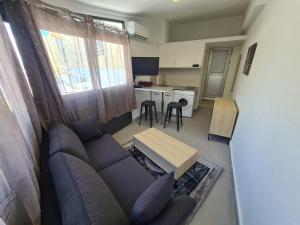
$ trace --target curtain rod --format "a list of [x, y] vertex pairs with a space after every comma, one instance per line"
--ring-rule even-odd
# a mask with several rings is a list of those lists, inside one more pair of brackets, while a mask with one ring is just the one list
[[[44, 10], [49, 9], [60, 12], [65, 12], [70, 11], [64, 8], [59, 7], [51, 5], [42, 1], [39, 1], [33, 2], [30, 0], [24, 0], [24, 2], [28, 5], [39, 8], [44, 9]], [[11, 0], [14, 1], [16, 0]]]
[[[81, 22], [86, 21], [92, 25], [92, 24], [99, 28], [102, 28], [106, 30], [110, 30], [111, 32], [120, 33], [118, 32], [125, 33], [129, 33], [125, 30], [122, 30], [116, 27], [108, 26], [106, 25], [102, 22], [95, 22], [93, 16], [74, 12], [68, 9], [56, 6], [51, 5], [42, 1], [36, 1], [32, 2], [31, 0], [24, 0], [25, 3], [33, 7], [36, 7], [45, 11], [51, 12], [52, 10], [52, 13], [65, 14], [65, 18], [70, 17], [69, 19], [72, 19], [77, 22]], [[14, 1], [16, 0], [11, 0]]]

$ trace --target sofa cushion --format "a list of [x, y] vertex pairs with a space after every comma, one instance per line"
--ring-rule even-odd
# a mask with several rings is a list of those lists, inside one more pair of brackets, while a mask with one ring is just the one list
[[153, 221], [152, 221], [147, 225], [182, 225], [190, 214], [192, 213], [196, 205], [196, 201], [191, 198], [191, 197], [183, 195], [173, 199], [169, 201], [167, 205], [160, 215], [156, 217]]
[[126, 214], [130, 216], [132, 208], [135, 202], [138, 198], [156, 179], [150, 175], [135, 159], [130, 156], [100, 171], [99, 173], [103, 179], [107, 184]]
[[82, 142], [86, 142], [91, 141], [100, 137], [103, 136], [103, 133], [99, 124], [96, 117], [93, 117], [86, 120], [80, 121], [76, 121], [72, 122], [72, 123], [74, 130], [76, 133], [80, 138]]
[[104, 168], [125, 158], [129, 156], [130, 154], [125, 150], [114, 140], [110, 134], [106, 134], [103, 136], [93, 141], [86, 143], [85, 146], [91, 165], [98, 171]]
[[63, 224], [68, 225], [80, 224], [81, 225], [97, 225], [101, 224], [110, 225], [125, 225], [129, 224], [128, 220], [115, 198], [105, 183], [92, 167], [83, 161], [71, 155], [63, 153], [58, 153], [49, 158], [49, 163], [62, 216]]
[[131, 217], [132, 223], [136, 225], [140, 225], [147, 224], [162, 212], [171, 198], [173, 188], [174, 172], [172, 172], [161, 177], [149, 186], [142, 194], [137, 200], [134, 205], [132, 210]]
[[81, 141], [77, 135], [76, 136], [75, 132], [65, 125], [60, 123], [57, 123], [52, 125], [49, 131], [49, 156], [53, 155], [58, 152], [64, 152], [70, 154], [87, 162], [89, 162], [88, 156], [84, 147]]

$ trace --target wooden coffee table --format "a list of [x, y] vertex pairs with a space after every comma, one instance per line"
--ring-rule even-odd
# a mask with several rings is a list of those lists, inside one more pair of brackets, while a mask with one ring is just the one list
[[157, 164], [167, 172], [174, 171], [174, 177], [176, 180], [180, 177], [189, 169], [196, 163], [198, 156], [198, 151], [195, 149], [154, 128], [150, 128], [133, 136], [133, 145], [140, 151]]

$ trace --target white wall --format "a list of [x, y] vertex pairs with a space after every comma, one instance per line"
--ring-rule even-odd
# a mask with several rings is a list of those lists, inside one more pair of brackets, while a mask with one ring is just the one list
[[241, 28], [241, 32], [243, 33], [248, 30], [248, 29], [254, 21], [256, 18], [261, 12], [264, 8], [268, 2], [270, 0], [251, 0], [249, 4], [246, 12], [244, 16], [243, 23]]
[[169, 29], [169, 41], [179, 41], [192, 40], [212, 38], [231, 36], [239, 35], [243, 19], [241, 15], [236, 17], [229, 17], [223, 18], [196, 22], [181, 24], [170, 24]]
[[238, 107], [240, 111], [233, 137], [231, 143], [232, 159], [236, 185], [241, 225], [300, 225], [300, 219], [300, 146], [299, 142], [300, 126], [300, 62], [299, 52], [300, 48], [300, 0], [271, 0], [253, 24], [248, 33], [248, 40], [242, 50], [243, 57], [242, 62], [244, 62], [248, 47], [254, 43], [258, 43], [257, 50], [249, 76], [243, 76], [241, 63], [234, 94]]

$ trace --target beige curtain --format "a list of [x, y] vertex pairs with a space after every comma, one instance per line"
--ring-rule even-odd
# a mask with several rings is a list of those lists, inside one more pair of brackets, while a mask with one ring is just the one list
[[65, 9], [57, 8], [41, 3], [37, 4], [31, 6], [31, 11], [37, 26], [41, 31], [41, 35], [46, 50], [48, 54], [48, 58], [51, 63], [53, 72], [65, 105], [70, 115], [77, 120], [87, 118], [93, 116], [98, 115], [100, 121], [104, 122], [130, 111], [134, 108], [135, 102], [133, 88], [133, 80], [130, 55], [128, 34], [124, 31], [95, 22], [92, 17], [75, 14]]
[[33, 121], [38, 121], [38, 118], [33, 119], [34, 115], [37, 115], [24, 74], [17, 59], [2, 20], [0, 19], [0, 118], [0, 210], [0, 215], [7, 225], [24, 224], [40, 224], [40, 194], [38, 181], [39, 173], [39, 153], [38, 138], [40, 134], [35, 132], [41, 128]]
[[[3, 2], [6, 16], [12, 28], [13, 34], [16, 40], [17, 45], [20, 52], [33, 94], [34, 103], [38, 111], [40, 120], [44, 128], [46, 129], [50, 123], [59, 121], [60, 122], [68, 123], [73, 119], [71, 114], [68, 113], [61, 97], [57, 83], [53, 74], [52, 68], [48, 59], [46, 51], [43, 44], [43, 40], [41, 38], [39, 28], [38, 30], [32, 13], [29, 1], [19, 0], [9, 0]], [[34, 0], [30, 2], [35, 2]]]

